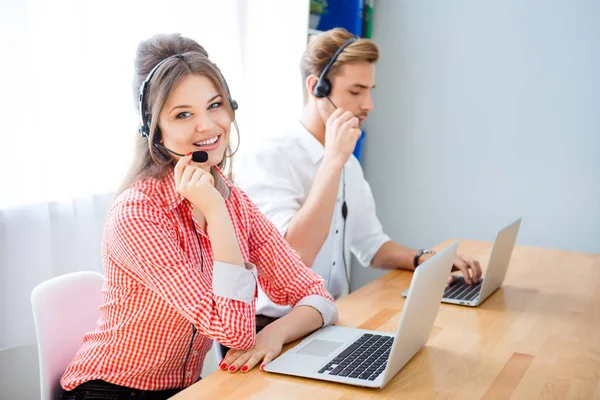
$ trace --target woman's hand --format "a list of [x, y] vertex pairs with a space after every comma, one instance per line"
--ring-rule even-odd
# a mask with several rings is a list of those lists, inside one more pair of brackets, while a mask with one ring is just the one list
[[272, 326], [270, 324], [256, 335], [256, 344], [252, 349], [246, 350], [242, 350], [230, 349], [221, 363], [220, 368], [224, 370], [226, 369], [231, 372], [235, 372], [239, 370], [246, 373], [260, 363], [261, 369], [275, 358], [281, 353], [283, 345], [285, 341], [281, 330], [275, 329], [268, 329]]
[[174, 168], [175, 190], [186, 198], [208, 218], [222, 211], [225, 207], [225, 203], [223, 197], [214, 186], [214, 179], [210, 173], [195, 165], [190, 163], [192, 156], [189, 154], [180, 159]]

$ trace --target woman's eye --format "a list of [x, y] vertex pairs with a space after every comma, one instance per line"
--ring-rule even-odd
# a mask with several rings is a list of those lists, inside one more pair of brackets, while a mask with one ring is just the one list
[[359, 95], [361, 93], [359, 92], [350, 91], [351, 94], [357, 96], [355, 95]]
[[183, 119], [188, 117], [192, 114], [189, 112], [181, 112], [183, 113], [179, 113], [176, 117], [178, 119]]
[[222, 104], [221, 102], [214, 102], [216, 103], [212, 103], [209, 107], [209, 109], [219, 108]]

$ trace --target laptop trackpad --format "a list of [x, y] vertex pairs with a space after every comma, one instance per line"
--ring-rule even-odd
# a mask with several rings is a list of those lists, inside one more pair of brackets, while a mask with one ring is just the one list
[[316, 339], [311, 341], [308, 345], [304, 346], [297, 354], [325, 357], [327, 356], [344, 344], [343, 342], [338, 342]]

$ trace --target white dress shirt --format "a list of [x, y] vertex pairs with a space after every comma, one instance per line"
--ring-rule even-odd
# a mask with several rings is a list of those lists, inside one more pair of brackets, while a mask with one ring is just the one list
[[[325, 148], [300, 122], [296, 122], [289, 130], [280, 137], [263, 140], [252, 151], [248, 151], [234, 162], [235, 171], [234, 182], [245, 192], [267, 218], [275, 225], [282, 235], [286, 234], [290, 220], [305, 202], [323, 158]], [[328, 290], [334, 298], [338, 298], [346, 287], [351, 251], [363, 266], [369, 266], [378, 249], [390, 239], [384, 232], [376, 214], [374, 198], [357, 159], [352, 155], [344, 167], [338, 191], [338, 196], [328, 236], [315, 259], [311, 268], [324, 278]], [[273, 317], [281, 317], [292, 309], [288, 306], [279, 306], [270, 301], [260, 287], [256, 309], [257, 314]], [[345, 199], [348, 211], [345, 223], [342, 214], [342, 205]]]

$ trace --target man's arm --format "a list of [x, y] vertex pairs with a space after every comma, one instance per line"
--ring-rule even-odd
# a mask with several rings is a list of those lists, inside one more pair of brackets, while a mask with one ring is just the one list
[[[386, 241], [379, 249], [376, 253], [371, 262], [373, 267], [385, 269], [402, 269], [412, 271], [414, 270], [414, 258], [418, 251], [406, 247], [398, 244], [392, 241]], [[426, 259], [426, 255], [423, 255], [419, 260], [421, 264]]]
[[[400, 245], [392, 241], [388, 241], [381, 246], [373, 258], [371, 266], [384, 269], [401, 269], [414, 271], [414, 259], [418, 251]], [[453, 270], [460, 270], [462, 273], [467, 284], [479, 282], [482, 274], [480, 265], [478, 261], [468, 257], [458, 254], [455, 259], [453, 265]], [[418, 264], [421, 265], [434, 255], [431, 254], [423, 254], [419, 259]], [[449, 284], [452, 280], [452, 277], [449, 277]]]
[[285, 238], [301, 257], [306, 266], [312, 267], [314, 260], [328, 236], [335, 207], [343, 164], [324, 160], [319, 169], [305, 202], [292, 218], [289, 223]]
[[285, 238], [300, 255], [303, 261], [307, 266], [312, 267], [316, 257], [327, 238], [332, 220], [343, 167], [350, 157], [360, 136], [359, 121], [352, 113], [339, 108], [327, 119], [325, 135], [325, 151], [321, 165], [304, 204], [290, 220]]

